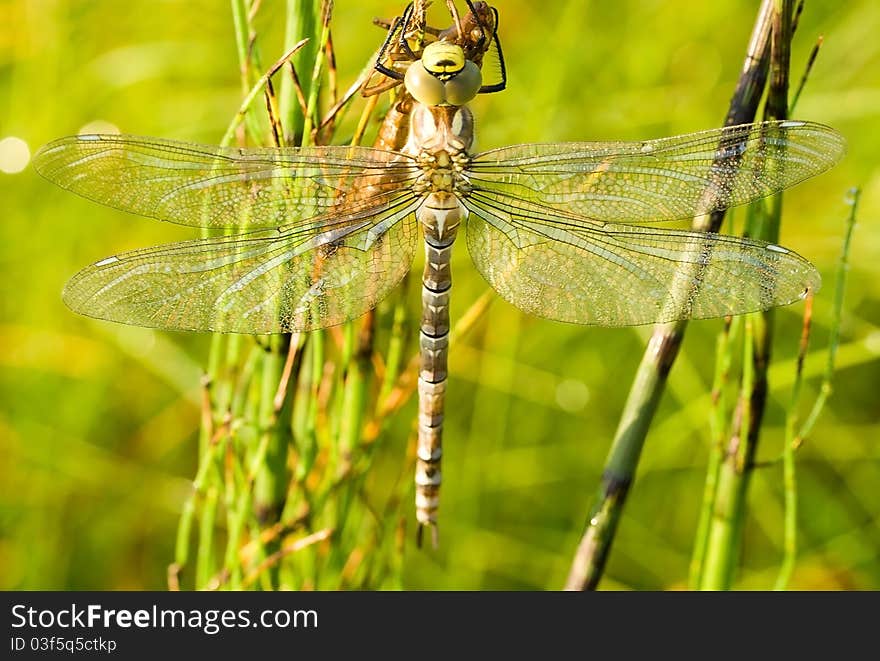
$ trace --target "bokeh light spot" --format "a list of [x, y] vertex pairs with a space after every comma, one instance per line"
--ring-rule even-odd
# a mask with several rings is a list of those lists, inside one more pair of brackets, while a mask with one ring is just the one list
[[80, 128], [77, 135], [102, 134], [120, 134], [120, 130], [114, 123], [99, 119], [87, 123]]
[[30, 160], [31, 155], [30, 150], [26, 142], [18, 137], [9, 136], [0, 140], [0, 171], [7, 174], [15, 174], [24, 170], [27, 166]]
[[866, 347], [871, 353], [876, 354], [880, 354], [880, 331], [873, 331], [867, 335], [864, 341]]
[[578, 412], [583, 410], [589, 400], [590, 395], [589, 388], [582, 381], [574, 379], [565, 379], [558, 384], [556, 388], [555, 399], [560, 408], [568, 412]]

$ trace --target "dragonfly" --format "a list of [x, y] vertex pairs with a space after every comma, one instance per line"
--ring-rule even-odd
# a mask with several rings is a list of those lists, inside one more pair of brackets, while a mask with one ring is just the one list
[[[78, 135], [50, 142], [34, 156], [37, 172], [63, 188], [116, 209], [179, 224], [225, 231], [218, 235], [121, 253], [95, 262], [72, 277], [61, 297], [73, 311], [98, 319], [169, 330], [264, 334], [318, 330], [351, 321], [375, 308], [409, 272], [421, 239], [426, 261], [422, 276], [418, 425], [415, 506], [419, 530], [429, 529], [436, 545], [450, 324], [451, 254], [461, 232], [475, 268], [501, 297], [528, 314], [564, 322], [615, 327], [743, 314], [795, 302], [820, 286], [820, 275], [808, 261], [787, 247], [743, 237], [668, 228], [657, 224], [718, 211], [769, 196], [830, 169], [845, 153], [845, 140], [835, 129], [808, 121], [767, 121], [641, 141], [522, 144], [473, 153], [474, 116], [468, 105], [478, 94], [502, 90], [507, 80], [498, 34], [498, 11], [468, 1], [467, 31], [439, 31], [422, 46], [401, 43], [407, 30], [392, 27], [374, 68], [403, 89], [406, 136], [387, 149], [341, 146], [246, 148], [219, 147], [128, 135]], [[484, 78], [484, 56], [503, 63]]]

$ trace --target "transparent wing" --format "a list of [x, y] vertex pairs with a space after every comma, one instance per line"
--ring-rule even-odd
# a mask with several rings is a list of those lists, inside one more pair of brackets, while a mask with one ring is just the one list
[[293, 223], [298, 219], [315, 217], [331, 208], [364, 209], [379, 205], [408, 186], [418, 173], [410, 156], [365, 148], [326, 146], [303, 148], [225, 148], [125, 135], [83, 135], [64, 138], [45, 145], [33, 159], [39, 174], [62, 187], [87, 198], [124, 211], [185, 225], [213, 228], [274, 227]]
[[256, 334], [312, 330], [339, 324], [357, 317], [372, 308], [398, 284], [411, 265], [417, 238], [417, 224], [412, 213], [419, 202], [410, 194], [381, 209], [359, 215], [311, 219], [308, 228], [299, 230], [259, 230], [237, 235], [194, 240], [125, 253], [99, 261], [76, 274], [65, 286], [62, 298], [75, 311], [92, 317], [135, 325], [177, 330], [235, 332]]
[[824, 171], [841, 159], [845, 151], [844, 137], [829, 127], [807, 122], [779, 121], [736, 126], [640, 142], [596, 143], [528, 144], [492, 150], [474, 157], [466, 175], [475, 189], [489, 192], [500, 203], [516, 206], [521, 199], [602, 221], [641, 223], [677, 219], [745, 203], [774, 193]]
[[707, 318], [750, 312], [793, 302], [821, 284], [819, 274], [811, 264], [798, 255], [779, 246], [731, 236], [649, 228], [592, 221], [520, 201], [517, 209], [500, 206], [495, 197], [477, 193], [464, 201], [470, 212], [467, 228], [467, 244], [476, 267], [493, 288], [509, 302], [528, 313], [564, 322], [610, 326], [636, 325], [690, 318]]

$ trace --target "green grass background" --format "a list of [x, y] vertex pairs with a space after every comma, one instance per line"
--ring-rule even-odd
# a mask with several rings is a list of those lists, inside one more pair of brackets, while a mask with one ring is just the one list
[[[64, 281], [85, 263], [127, 249], [194, 236], [194, 232], [100, 207], [53, 187], [30, 170], [0, 178], [0, 587], [32, 589], [163, 588], [178, 516], [195, 470], [200, 368], [207, 354], [208, 336], [161, 333], [92, 321], [70, 314], [58, 297]], [[526, 317], [499, 299], [472, 333], [452, 348], [440, 551], [405, 550], [404, 586], [415, 588], [560, 588], [567, 572], [627, 390], [650, 329], [582, 328]], [[828, 589], [880, 588], [880, 433], [880, 166], [880, 8], [874, 0], [808, 0], [792, 56], [794, 76], [798, 78], [815, 38], [824, 33], [826, 41], [796, 115], [835, 126], [847, 136], [851, 150], [841, 166], [787, 194], [781, 242], [811, 259], [831, 284], [843, 230], [845, 191], [853, 184], [865, 187], [853, 248], [834, 395], [798, 459], [800, 554], [791, 587]], [[522, 142], [648, 138], [719, 126], [736, 80], [758, 2], [741, 0], [712, 3], [666, 0], [538, 2], [499, 0], [502, 39], [509, 71], [509, 90], [475, 100], [479, 148]], [[241, 93], [228, 3], [203, 0], [160, 1], [0, 0], [0, 136], [21, 136], [32, 148], [100, 119], [125, 132], [216, 143], [239, 104]], [[721, 321], [693, 322], [651, 433], [603, 583], [606, 588], [667, 589], [684, 586], [703, 483], [714, 338]], [[770, 587], [780, 562], [782, 531], [781, 464], [759, 470], [753, 480], [739, 588]], [[403, 7], [390, 0], [337, 0], [333, 27], [342, 87], [347, 87], [383, 37], [369, 19], [394, 15]], [[770, 460], [779, 454], [802, 305], [780, 311], [768, 413], [759, 456]], [[818, 294], [804, 405], [812, 402], [824, 364], [832, 287]], [[282, 52], [283, 2], [265, 0], [257, 24], [265, 63]], [[459, 316], [484, 288], [461, 245], [457, 248], [454, 315]], [[378, 490], [402, 459], [403, 441], [381, 447], [371, 487]]]

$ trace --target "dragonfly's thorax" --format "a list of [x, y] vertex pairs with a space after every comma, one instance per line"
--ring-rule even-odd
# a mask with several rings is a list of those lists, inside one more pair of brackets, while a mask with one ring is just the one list
[[411, 120], [409, 139], [405, 150], [414, 156], [422, 172], [414, 186], [414, 191], [424, 197], [417, 214], [423, 228], [427, 243], [437, 247], [450, 246], [455, 238], [456, 232], [466, 213], [459, 199], [469, 193], [469, 184], [463, 173], [470, 161], [467, 151], [473, 142], [473, 116], [467, 107], [441, 106], [431, 106], [415, 103]]
[[411, 117], [409, 139], [404, 151], [416, 157], [423, 153], [433, 154], [441, 150], [453, 155], [465, 155], [473, 143], [474, 125], [473, 115], [467, 107], [444, 106], [428, 106], [415, 102]]

